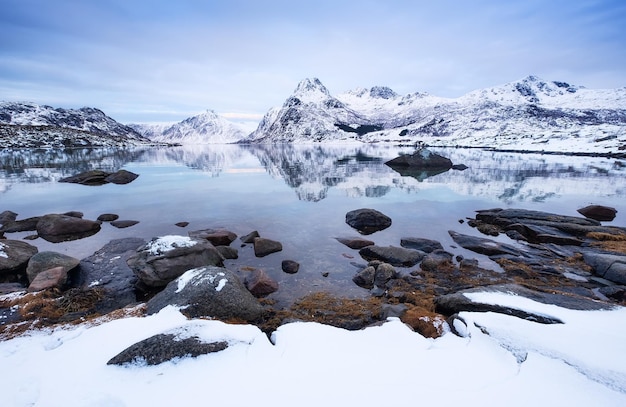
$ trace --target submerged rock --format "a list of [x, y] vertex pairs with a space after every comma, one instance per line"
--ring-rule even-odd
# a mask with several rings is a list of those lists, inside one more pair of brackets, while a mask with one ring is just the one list
[[90, 185], [94, 186], [103, 185], [108, 183], [121, 184], [127, 184], [135, 180], [139, 175], [123, 169], [113, 173], [100, 170], [92, 170], [84, 172], [68, 177], [60, 179], [59, 182], [70, 183], [75, 183], [83, 185]]
[[256, 257], [264, 257], [270, 254], [277, 252], [282, 251], [283, 248], [280, 242], [269, 239], [259, 237], [255, 237], [253, 242], [254, 246], [254, 252]]
[[265, 271], [259, 269], [255, 269], [250, 273], [246, 277], [244, 283], [247, 289], [256, 297], [263, 297], [272, 293], [278, 290], [279, 286], [277, 282], [270, 277]]
[[394, 266], [410, 267], [413, 266], [421, 261], [426, 254], [417, 250], [408, 249], [400, 247], [392, 246], [383, 247], [374, 245], [365, 247], [360, 250], [359, 253], [365, 260], [379, 260], [390, 264]]
[[348, 212], [346, 215], [346, 223], [358, 231], [359, 233], [367, 235], [388, 228], [392, 223], [392, 219], [376, 210], [367, 208], [363, 208]]
[[65, 214], [49, 214], [41, 217], [38, 222], [36, 228], [38, 235], [45, 240], [54, 243], [79, 239], [94, 235], [101, 229], [101, 222], [93, 221], [74, 216], [70, 216]]

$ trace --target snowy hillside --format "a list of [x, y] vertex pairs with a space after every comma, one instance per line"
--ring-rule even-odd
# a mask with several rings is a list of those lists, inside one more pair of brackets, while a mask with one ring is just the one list
[[154, 141], [170, 143], [187, 144], [220, 144], [233, 143], [240, 140], [250, 133], [246, 127], [237, 123], [230, 121], [210, 110], [208, 110], [203, 113], [186, 119], [180, 122], [173, 124], [130, 124], [130, 126], [144, 136]]
[[304, 79], [281, 108], [269, 112], [258, 127], [245, 141], [250, 142], [283, 142], [344, 141], [413, 143], [421, 142], [434, 146], [490, 147], [517, 150], [615, 153], [626, 149], [626, 88], [595, 90], [556, 81], [550, 83], [532, 75], [521, 80], [499, 86], [475, 91], [455, 99], [442, 98], [423, 93], [414, 93], [402, 96], [387, 87], [360, 88], [333, 97], [318, 79]]
[[0, 141], [3, 147], [56, 147], [79, 146], [111, 146], [148, 144], [149, 141], [129, 127], [119, 123], [98, 109], [87, 107], [79, 109], [64, 109], [24, 102], [0, 102]]

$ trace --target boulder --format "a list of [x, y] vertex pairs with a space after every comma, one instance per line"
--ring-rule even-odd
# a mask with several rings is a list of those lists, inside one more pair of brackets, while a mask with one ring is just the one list
[[108, 175], [103, 180], [108, 183], [120, 184], [127, 184], [135, 180], [139, 175], [123, 169], [122, 169]]
[[348, 212], [346, 215], [346, 223], [358, 231], [359, 233], [367, 235], [388, 228], [392, 223], [391, 218], [374, 209], [363, 208]]
[[43, 251], [32, 256], [29, 261], [26, 272], [29, 282], [33, 282], [39, 273], [57, 267], [61, 267], [66, 275], [72, 269], [79, 265], [80, 260], [64, 254], [50, 251]]
[[189, 270], [175, 280], [169, 283], [164, 290], [156, 294], [147, 304], [147, 313], [152, 314], [157, 312], [169, 305], [180, 307], [182, 312], [189, 318], [214, 318], [228, 320], [241, 320], [251, 322], [258, 320], [263, 314], [263, 309], [259, 302], [246, 288], [236, 275], [231, 271], [223, 267], [207, 266]]
[[59, 182], [68, 183], [75, 183], [83, 185], [89, 185], [94, 186], [103, 185], [108, 183], [123, 184], [129, 183], [136, 179], [138, 175], [125, 170], [120, 170], [114, 173], [112, 173], [100, 170], [92, 170], [84, 172], [71, 176], [60, 179]]
[[298, 272], [299, 270], [300, 265], [298, 262], [291, 260], [283, 260], [281, 264], [281, 269], [286, 273], [290, 274], [294, 274]]
[[406, 237], [401, 239], [400, 245], [405, 248], [418, 250], [426, 253], [430, 253], [436, 250], [443, 250], [443, 247], [439, 241], [423, 238]]
[[266, 296], [278, 290], [279, 286], [277, 282], [270, 277], [266, 272], [260, 269], [255, 269], [246, 276], [244, 283], [247, 289], [257, 298]]
[[0, 281], [16, 280], [18, 274], [24, 272], [31, 257], [37, 253], [38, 249], [34, 246], [22, 241], [7, 239], [5, 240], [0, 240]]
[[143, 289], [142, 285], [153, 288], [163, 287], [190, 269], [205, 266], [223, 266], [223, 259], [219, 252], [209, 241], [202, 239], [196, 240], [185, 236], [170, 235], [155, 238], [138, 249], [136, 253], [128, 259], [127, 263], [139, 279], [138, 288]]
[[363, 288], [370, 289], [374, 288], [374, 281], [376, 269], [372, 266], [367, 266], [355, 275], [352, 279], [354, 283]]
[[608, 280], [619, 284], [626, 285], [626, 256], [622, 255], [611, 254], [588, 251], [583, 252], [583, 256], [585, 263], [592, 267], [594, 273]]
[[222, 351], [228, 347], [228, 343], [224, 341], [212, 342], [205, 342], [196, 336], [193, 336], [181, 338], [179, 334], [158, 334], [136, 343], [109, 360], [106, 365], [118, 365], [122, 366], [127, 364], [142, 365], [157, 365], [165, 362], [183, 358], [194, 357], [206, 354]]
[[97, 220], [103, 222], [109, 222], [117, 220], [119, 217], [120, 216], [116, 214], [112, 214], [104, 213], [106, 214], [102, 214], [97, 217]]
[[386, 162], [385, 164], [391, 167], [410, 167], [422, 169], [443, 169], [447, 170], [452, 168], [453, 164], [451, 160], [438, 154], [434, 153], [426, 148], [422, 148], [411, 154], [400, 155], [400, 156]]
[[137, 277], [128, 265], [127, 260], [137, 253], [137, 249], [147, 243], [144, 239], [136, 238], [125, 238], [112, 240], [88, 257], [81, 260], [79, 266], [78, 281], [77, 285], [81, 290], [97, 289], [100, 297], [95, 305], [95, 311], [101, 314], [105, 314], [114, 310], [119, 309], [137, 302], [137, 296], [135, 290], [135, 286], [137, 282]]
[[216, 246], [216, 248], [220, 254], [221, 254], [224, 259], [237, 259], [238, 257], [238, 250], [229, 246]]
[[374, 245], [365, 247], [360, 250], [359, 253], [364, 259], [369, 261], [374, 260], [379, 260], [394, 266], [411, 267], [420, 262], [426, 253], [420, 251], [393, 246], [388, 246], [386, 247]]
[[612, 221], [616, 216], [617, 211], [615, 208], [599, 205], [590, 205], [579, 209], [578, 208], [577, 212], [586, 217], [594, 220], [601, 221]]
[[51, 288], [56, 288], [61, 289], [67, 282], [68, 278], [68, 272], [63, 266], [58, 266], [50, 269], [44, 270], [37, 274], [30, 284], [28, 288], [28, 292], [35, 292], [40, 291]]
[[346, 237], [344, 238], [336, 238], [336, 240], [343, 244], [352, 249], [360, 249], [367, 246], [373, 245], [376, 243], [370, 240], [357, 237]]
[[450, 253], [444, 250], [435, 250], [424, 257], [420, 265], [420, 269], [428, 271], [435, 271], [440, 268], [447, 267], [451, 267], [452, 265], [453, 254]]
[[189, 232], [189, 237], [196, 239], [205, 239], [212, 243], [215, 246], [228, 246], [236, 239], [237, 235], [230, 231], [223, 229], [206, 229], [204, 230], [193, 231]]
[[522, 252], [513, 246], [497, 242], [493, 240], [484, 238], [461, 234], [450, 230], [448, 233], [459, 246], [471, 251], [489, 256], [500, 255], [506, 255], [521, 256]]
[[255, 238], [260, 237], [259, 232], [255, 230], [246, 235], [241, 237], [240, 240], [244, 243], [253, 243]]
[[38, 222], [36, 228], [38, 235], [44, 239], [50, 242], [56, 243], [64, 241], [75, 240], [90, 236], [96, 233], [100, 230], [101, 226], [100, 222], [88, 220], [73, 216], [69, 216], [64, 214], [49, 214], [41, 217]]
[[130, 227], [135, 225], [139, 223], [139, 221], [133, 220], [115, 220], [110, 222], [111, 225], [115, 227], [120, 229]]
[[376, 269], [374, 275], [374, 285], [378, 287], [385, 287], [388, 281], [396, 277], [397, 273], [394, 267], [387, 263], [381, 263], [376, 266]]
[[254, 251], [256, 257], [263, 257], [276, 252], [282, 251], [282, 245], [280, 242], [269, 239], [259, 237], [255, 237], [253, 242], [254, 244]]

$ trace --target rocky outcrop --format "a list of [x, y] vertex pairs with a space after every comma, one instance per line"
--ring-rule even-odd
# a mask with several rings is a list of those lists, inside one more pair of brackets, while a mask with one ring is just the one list
[[92, 170], [84, 172], [68, 177], [62, 178], [57, 182], [68, 183], [73, 183], [85, 185], [96, 186], [103, 185], [108, 183], [121, 184], [127, 184], [135, 180], [139, 175], [123, 169], [112, 173], [100, 170]]
[[391, 226], [392, 222], [391, 218], [376, 210], [367, 208], [364, 208], [351, 211], [346, 214], [346, 223], [355, 229], [361, 234], [368, 235], [378, 231], [383, 230]]
[[29, 282], [33, 282], [39, 273], [53, 268], [60, 267], [66, 275], [71, 270], [80, 264], [80, 260], [64, 254], [50, 251], [43, 251], [32, 256], [29, 261], [26, 272]]
[[96, 234], [101, 228], [100, 222], [80, 218], [82, 217], [71, 216], [64, 214], [49, 214], [41, 217], [36, 225], [36, 229], [39, 236], [45, 240], [55, 243], [72, 240], [76, 240]]
[[415, 265], [423, 259], [425, 253], [415, 250], [394, 246], [388, 246], [386, 247], [374, 245], [365, 247], [360, 250], [359, 253], [364, 259], [369, 261], [374, 260], [379, 260], [390, 264], [394, 266], [410, 267]]
[[20, 273], [24, 273], [30, 259], [34, 255], [38, 252], [38, 248], [34, 246], [22, 241], [6, 239], [7, 240], [0, 240], [0, 282], [14, 282], [18, 280]]
[[587, 218], [593, 219], [599, 221], [612, 221], [616, 217], [617, 211], [615, 208], [599, 205], [591, 205], [584, 207], [577, 210], [579, 213]]
[[446, 171], [452, 168], [453, 164], [451, 160], [438, 154], [434, 153], [428, 149], [422, 148], [411, 154], [400, 155], [400, 156], [386, 162], [385, 164], [392, 168], [412, 168], [416, 170], [441, 170]]
[[263, 308], [233, 272], [225, 268], [212, 266], [207, 266], [189, 270], [175, 280], [169, 283], [164, 290], [155, 295], [147, 304], [147, 312], [151, 314], [159, 311], [169, 305], [180, 307], [182, 313], [191, 318], [215, 318], [229, 320], [241, 320], [251, 322], [258, 320], [263, 315]]

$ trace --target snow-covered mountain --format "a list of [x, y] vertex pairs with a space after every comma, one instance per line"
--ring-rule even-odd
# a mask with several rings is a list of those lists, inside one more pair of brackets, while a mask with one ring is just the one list
[[129, 127], [117, 122], [98, 109], [87, 107], [76, 109], [53, 108], [49, 106], [26, 102], [0, 102], [0, 140], [2, 147], [50, 147], [143, 145], [151, 142]]
[[170, 143], [189, 144], [220, 144], [233, 143], [240, 140], [251, 132], [244, 126], [228, 120], [211, 110], [207, 111], [174, 124], [130, 124], [128, 125], [144, 136], [154, 141]]
[[347, 141], [413, 143], [423, 143], [433, 146], [454, 146], [491, 147], [516, 150], [614, 153], [626, 149], [626, 88], [595, 90], [556, 81], [548, 82], [531, 75], [521, 80], [495, 87], [478, 90], [454, 99], [437, 97], [424, 93], [398, 94], [386, 87], [360, 88], [333, 97], [318, 79], [304, 79], [281, 107], [268, 112], [258, 127], [244, 142], [303, 142], [324, 141], [343, 142]]

